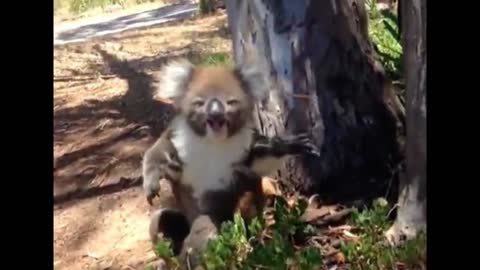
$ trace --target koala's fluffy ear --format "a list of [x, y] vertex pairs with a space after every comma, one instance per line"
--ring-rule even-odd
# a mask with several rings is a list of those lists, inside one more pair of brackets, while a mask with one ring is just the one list
[[240, 65], [235, 68], [236, 73], [243, 85], [246, 89], [256, 101], [262, 101], [266, 98], [268, 94], [269, 86], [266, 77], [258, 67], [257, 65], [251, 65], [243, 64], [245, 65]]
[[174, 102], [181, 98], [185, 92], [192, 75], [194, 69], [194, 65], [186, 59], [179, 59], [166, 63], [160, 72], [159, 82], [158, 86], [158, 90], [156, 96], [161, 99], [165, 99]]

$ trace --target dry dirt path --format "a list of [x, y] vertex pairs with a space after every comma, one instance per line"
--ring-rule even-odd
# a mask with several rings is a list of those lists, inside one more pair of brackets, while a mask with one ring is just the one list
[[[195, 61], [210, 53], [230, 53], [231, 41], [225, 30], [226, 15], [221, 13], [210, 17], [186, 19], [180, 22], [170, 22], [154, 28], [129, 31], [91, 40], [78, 44], [68, 44], [54, 48], [54, 192], [55, 199], [54, 212], [54, 259], [55, 269], [81, 270], [92, 269], [142, 269], [153, 256], [147, 233], [149, 215], [152, 210], [145, 201], [139, 182], [141, 157], [145, 150], [161, 132], [169, 118], [170, 107], [153, 98], [155, 90], [155, 74], [164, 62], [174, 57], [183, 56]], [[171, 196], [168, 186], [164, 185], [162, 199], [156, 202], [156, 208], [169, 203]]]

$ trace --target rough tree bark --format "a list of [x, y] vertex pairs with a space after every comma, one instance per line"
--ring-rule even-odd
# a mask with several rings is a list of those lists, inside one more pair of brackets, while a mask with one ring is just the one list
[[400, 179], [400, 195], [398, 201], [397, 217], [393, 226], [387, 231], [386, 236], [392, 244], [397, 244], [416, 236], [419, 231], [426, 230], [426, 184], [427, 178], [426, 163], [426, 120], [427, 116], [426, 99], [426, 5], [426, 0], [402, 0], [403, 28], [402, 38], [404, 53], [407, 100], [407, 135], [406, 158], [406, 176]]
[[404, 127], [398, 115], [401, 109], [396, 107], [399, 103], [385, 79], [384, 72], [374, 60], [372, 47], [368, 38], [367, 17], [363, 0], [321, 0], [317, 1], [297, 0], [228, 0], [226, 4], [230, 29], [232, 34], [235, 62], [240, 63], [248, 59], [263, 70], [271, 83], [269, 100], [258, 106], [258, 126], [266, 134], [310, 132], [321, 149], [321, 158], [314, 160], [291, 160], [279, 174], [283, 182], [305, 193], [321, 193], [325, 195], [335, 195], [336, 199], [352, 199], [352, 196], [384, 195], [392, 168], [401, 158], [397, 136]]

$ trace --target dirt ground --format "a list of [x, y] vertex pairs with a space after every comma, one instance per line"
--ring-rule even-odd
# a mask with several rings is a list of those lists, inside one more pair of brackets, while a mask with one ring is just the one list
[[187, 57], [195, 61], [204, 55], [220, 52], [230, 53], [231, 42], [226, 29], [226, 15], [222, 13], [216, 15], [167, 24], [148, 29], [128, 32], [79, 44], [55, 47], [54, 52], [54, 206], [54, 269], [141, 269], [154, 258], [147, 232], [150, 211], [170, 202], [171, 196], [168, 186], [164, 185], [162, 198], [155, 207], [149, 207], [141, 191], [140, 164], [142, 155], [145, 150], [162, 131], [171, 114], [169, 106], [154, 98], [155, 86], [155, 74], [166, 61], [177, 56]]

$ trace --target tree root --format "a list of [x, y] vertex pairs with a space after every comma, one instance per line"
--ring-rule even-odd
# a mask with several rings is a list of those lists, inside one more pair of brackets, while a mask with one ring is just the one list
[[385, 236], [389, 244], [393, 246], [398, 246], [402, 244], [406, 241], [414, 239], [417, 235], [419, 233], [426, 230], [426, 226], [424, 224], [403, 222], [398, 218], [397, 221], [386, 231]]

